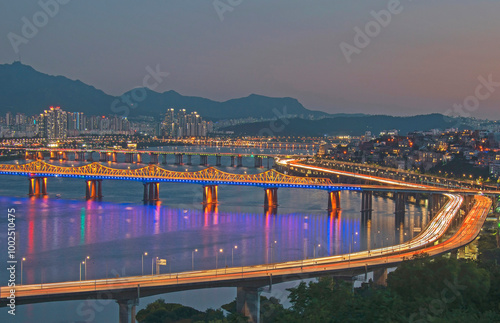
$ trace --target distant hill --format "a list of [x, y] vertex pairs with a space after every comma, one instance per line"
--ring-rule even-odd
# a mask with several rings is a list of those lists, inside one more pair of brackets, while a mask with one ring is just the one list
[[396, 129], [403, 135], [416, 130], [423, 131], [434, 129], [444, 129], [456, 126], [456, 123], [450, 123], [442, 114], [430, 114], [408, 117], [398, 117], [379, 115], [370, 116], [348, 117], [342, 116], [317, 120], [304, 120], [300, 119], [278, 120], [274, 122], [274, 126], [270, 126], [270, 122], [261, 122], [242, 124], [221, 129], [224, 131], [232, 131], [237, 135], [249, 135], [268, 134], [270, 131], [264, 129], [279, 129], [272, 132], [277, 136], [313, 136], [336, 135], [362, 135], [367, 131], [371, 131], [374, 135], [378, 135], [382, 131]]
[[[52, 76], [37, 71], [31, 67], [18, 62], [10, 64], [0, 64], [0, 114], [8, 111], [25, 113], [31, 115], [40, 113], [49, 106], [60, 106], [67, 111], [77, 111], [92, 115], [108, 115], [113, 114], [124, 115], [126, 111], [129, 116], [145, 115], [156, 116], [165, 113], [167, 108], [184, 108], [189, 112], [196, 111], [204, 117], [209, 119], [272, 118], [277, 116], [276, 112], [306, 117], [311, 115], [315, 117], [328, 116], [325, 112], [308, 110], [297, 100], [292, 98], [273, 98], [253, 94], [247, 97], [220, 102], [200, 97], [184, 96], [174, 91], [160, 93], [145, 89], [146, 93], [145, 99], [136, 102], [136, 108], [127, 107], [118, 97], [107, 94], [100, 90], [77, 80], [71, 80], [63, 76]], [[124, 93], [130, 95], [132, 90]]]

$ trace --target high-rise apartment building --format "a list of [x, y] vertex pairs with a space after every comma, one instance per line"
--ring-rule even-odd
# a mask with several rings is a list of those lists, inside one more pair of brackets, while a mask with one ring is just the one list
[[59, 107], [50, 107], [50, 109], [46, 110], [40, 115], [39, 120], [39, 131], [42, 137], [49, 139], [63, 139], [67, 137], [68, 122], [67, 117], [67, 113]]

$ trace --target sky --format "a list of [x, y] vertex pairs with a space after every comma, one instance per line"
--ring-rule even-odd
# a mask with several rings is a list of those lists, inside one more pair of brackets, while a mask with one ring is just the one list
[[400, 0], [349, 1], [345, 0], [129, 0], [23, 0], [25, 1], [2, 1], [0, 13], [0, 63], [10, 63], [18, 59], [44, 73], [77, 79], [116, 96], [132, 88], [142, 86], [148, 67], [169, 75], [162, 78], [155, 90], [160, 92], [174, 90], [184, 95], [200, 96], [220, 101], [246, 96], [253, 93], [269, 96], [297, 98], [306, 108], [334, 113], [359, 113], [401, 115], [435, 113], [500, 120], [500, 1], [496, 0]]

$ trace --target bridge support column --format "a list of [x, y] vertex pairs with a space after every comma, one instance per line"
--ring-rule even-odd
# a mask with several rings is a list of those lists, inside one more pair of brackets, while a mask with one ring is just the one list
[[99, 152], [100, 156], [99, 160], [100, 162], [104, 162], [108, 161], [108, 156], [106, 152], [100, 152], [100, 154]]
[[144, 187], [143, 201], [145, 202], [158, 201], [159, 199], [159, 182], [152, 182], [148, 183], [143, 183]]
[[135, 317], [136, 313], [136, 307], [139, 303], [137, 298], [132, 300], [117, 300], [117, 301], [119, 308], [119, 323], [135, 323], [136, 321]]
[[236, 167], [235, 160], [235, 156], [231, 156], [231, 167]]
[[137, 153], [136, 156], [136, 162], [138, 163], [142, 163], [142, 155], [139, 153]]
[[278, 188], [265, 188], [265, 194], [264, 205], [265, 209], [273, 208], [278, 206], [278, 199], [277, 192]]
[[187, 165], [192, 165], [192, 155], [187, 155]]
[[328, 195], [329, 199], [328, 202], [328, 211], [333, 212], [331, 211], [336, 211], [340, 209], [341, 209], [340, 191], [330, 191]]
[[440, 195], [431, 193], [429, 197], [428, 204], [429, 210], [432, 218], [438, 213], [442, 206], [441, 203]]
[[243, 160], [242, 162], [243, 157], [241, 156], [237, 156], [237, 167], [243, 167]]
[[204, 166], [208, 166], [208, 156], [206, 155], [200, 155], [200, 165]]
[[463, 207], [466, 213], [469, 213], [471, 210], [474, 204], [474, 196], [472, 195], [466, 195], [464, 198]]
[[183, 154], [175, 154], [175, 164], [178, 165], [184, 165], [183, 160]]
[[48, 159], [53, 160], [57, 160], [58, 158], [58, 152], [56, 151], [50, 151], [50, 158]]
[[364, 191], [360, 194], [362, 194], [362, 202], [361, 209], [362, 221], [363, 223], [367, 223], [372, 218], [373, 206], [372, 208], [373, 200], [373, 192], [371, 191]]
[[157, 164], [159, 163], [158, 158], [158, 154], [152, 153], [150, 155], [150, 163], [148, 164]]
[[260, 323], [260, 294], [261, 292], [259, 288], [245, 287], [237, 287], [237, 294], [236, 301], [237, 311], [247, 317], [249, 323]]
[[218, 186], [216, 185], [207, 185], [203, 187], [203, 203], [206, 204], [217, 204], [218, 202]]
[[377, 285], [386, 286], [387, 286], [387, 277], [388, 273], [387, 272], [387, 268], [378, 268], [380, 269], [375, 269], [373, 272], [373, 283]]
[[263, 166], [262, 161], [262, 157], [256, 156], [254, 158], [254, 162], [255, 168], [262, 168]]
[[397, 192], [399, 193], [395, 193], [395, 212], [396, 228], [400, 228], [401, 224], [404, 224], [406, 205], [406, 195], [405, 193]]
[[37, 159], [40, 160], [44, 160], [44, 157], [43, 152], [38, 152], [37, 155]]
[[93, 158], [93, 152], [88, 152], [87, 162], [88, 161], [92, 162], [94, 161]]
[[38, 196], [42, 195], [43, 196], [47, 195], [47, 177], [29, 177], [29, 195], [30, 197], [34, 196]]
[[267, 157], [267, 169], [270, 169], [271, 167], [270, 159], [271, 160], [273, 160], [273, 158], [269, 157]]
[[216, 155], [216, 166], [220, 166], [222, 165], [221, 162], [221, 158], [222, 156], [220, 155]]
[[102, 180], [87, 180], [86, 183], [86, 198], [87, 200], [94, 199], [100, 199], [103, 197], [102, 192]]
[[118, 153], [114, 152], [112, 154], [112, 160], [115, 164], [117, 161], [117, 154]]
[[167, 165], [167, 156], [168, 155], [164, 154], [162, 156], [162, 164]]
[[126, 153], [125, 156], [125, 163], [133, 163], [134, 161], [133, 154], [131, 153]]
[[69, 160], [67, 152], [63, 152], [62, 155], [62, 160], [67, 161]]

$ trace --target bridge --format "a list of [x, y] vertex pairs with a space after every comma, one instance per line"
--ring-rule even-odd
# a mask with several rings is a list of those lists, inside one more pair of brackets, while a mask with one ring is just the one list
[[121, 149], [76, 149], [54, 148], [18, 148], [18, 150], [24, 153], [26, 160], [44, 160], [45, 156], [49, 157], [49, 160], [64, 160], [85, 161], [118, 162], [119, 156], [124, 156], [124, 163], [143, 163], [144, 156], [149, 156], [149, 164], [159, 164], [161, 159], [161, 163], [167, 165], [167, 156], [171, 155], [175, 156], [175, 165], [193, 165], [192, 156], [199, 156], [199, 165], [205, 166], [209, 166], [209, 158], [215, 158], [215, 166], [222, 166], [222, 157], [229, 158], [231, 167], [243, 167], [243, 157], [254, 158], [254, 167], [261, 168], [264, 166], [264, 160], [266, 160], [268, 169], [271, 167], [273, 159], [279, 155], [275, 154], [247, 153], [186, 152], [172, 151], [137, 150]]
[[[259, 322], [260, 294], [262, 287], [287, 281], [329, 275], [346, 270], [352, 273], [361, 273], [374, 270], [375, 280], [385, 279], [387, 272], [385, 268], [421, 253], [426, 253], [432, 256], [454, 250], [473, 241], [480, 231], [482, 225], [491, 207], [491, 201], [483, 196], [475, 196], [474, 205], [464, 218], [460, 227], [452, 237], [444, 241], [438, 241], [449, 228], [463, 201], [462, 196], [449, 194], [446, 204], [420, 235], [409, 241], [399, 245], [342, 255], [264, 265], [230, 268], [159, 275], [55, 283], [18, 286], [15, 291], [17, 305], [53, 301], [88, 299], [108, 300], [115, 299], [119, 306], [120, 322], [131, 322], [131, 318], [135, 316], [135, 308], [140, 297], [150, 296], [184, 290], [221, 287], [237, 287], [237, 309], [250, 318], [250, 322]], [[10, 287], [1, 287], [1, 306], [7, 306], [11, 295]]]
[[[166, 275], [142, 276], [90, 281], [27, 285], [16, 288], [16, 304], [92, 298], [97, 299], [116, 299], [119, 305], [120, 322], [130, 322], [140, 297], [191, 289], [222, 287], [238, 287], [237, 306], [239, 311], [250, 317], [252, 322], [258, 322], [259, 304], [261, 287], [285, 281], [327, 275], [346, 270], [356, 273], [374, 270], [377, 280], [387, 276], [384, 268], [423, 252], [434, 255], [454, 250], [469, 243], [477, 236], [492, 205], [491, 201], [485, 194], [499, 194], [494, 191], [480, 192], [476, 190], [458, 190], [429, 186], [373, 176], [344, 172], [308, 165], [295, 161], [279, 161], [277, 166], [292, 172], [300, 169], [316, 172], [302, 176], [294, 176], [271, 170], [263, 173], [247, 175], [226, 173], [213, 168], [208, 168], [198, 172], [174, 172], [152, 165], [133, 170], [111, 168], [97, 163], [76, 167], [65, 167], [50, 165], [41, 160], [21, 165], [0, 165], [0, 174], [28, 176], [30, 192], [36, 193], [39, 178], [38, 193], [43, 192], [48, 177], [85, 178], [88, 187], [92, 187], [92, 182], [106, 179], [143, 181], [145, 186], [167, 182], [201, 184], [204, 188], [204, 203], [217, 203], [217, 185], [245, 185], [263, 187], [265, 191], [265, 206], [277, 206], [277, 189], [282, 187], [289, 188], [320, 189], [328, 192], [328, 208], [335, 216], [335, 211], [340, 209], [340, 190], [360, 191], [362, 202], [362, 221], [371, 221], [373, 192], [391, 193], [396, 202], [395, 219], [400, 226], [404, 220], [404, 207], [409, 194], [426, 194], [432, 217], [425, 229], [413, 239], [399, 245], [343, 255], [264, 265], [187, 272]], [[346, 184], [334, 183], [331, 179], [308, 176], [320, 174], [349, 176], [365, 184]], [[459, 216], [461, 209], [465, 212], [460, 227], [452, 237], [446, 240], [442, 238], [449, 231], [452, 221]], [[10, 288], [1, 287], [2, 305], [7, 306]], [[153, 187], [153, 193], [159, 191]]]

